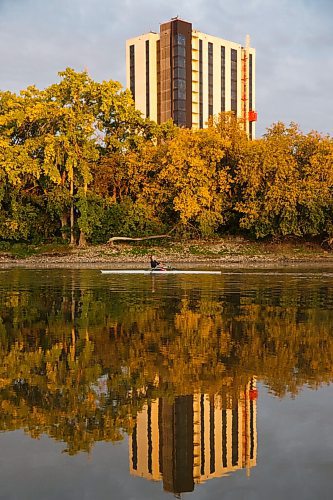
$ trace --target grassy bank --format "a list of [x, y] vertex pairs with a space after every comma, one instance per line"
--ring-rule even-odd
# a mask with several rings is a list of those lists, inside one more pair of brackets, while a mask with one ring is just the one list
[[333, 253], [326, 250], [320, 243], [291, 240], [276, 242], [255, 242], [239, 237], [227, 237], [219, 239], [182, 241], [164, 240], [153, 240], [142, 242], [120, 243], [79, 248], [59, 243], [39, 246], [23, 244], [0, 244], [0, 264], [31, 264], [92, 263], [122, 262], [127, 263], [148, 262], [150, 254], [154, 253], [163, 262], [182, 262], [186, 263], [197, 262], [213, 263], [224, 262], [304, 262], [333, 262]]

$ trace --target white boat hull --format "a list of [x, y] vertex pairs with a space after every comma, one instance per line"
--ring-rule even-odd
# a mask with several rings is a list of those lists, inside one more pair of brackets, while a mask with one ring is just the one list
[[216, 274], [220, 275], [222, 271], [212, 271], [206, 270], [208, 271], [192, 270], [139, 270], [141, 269], [133, 270], [122, 270], [118, 269], [116, 270], [101, 270], [101, 274], [141, 274], [154, 275], [177, 274]]

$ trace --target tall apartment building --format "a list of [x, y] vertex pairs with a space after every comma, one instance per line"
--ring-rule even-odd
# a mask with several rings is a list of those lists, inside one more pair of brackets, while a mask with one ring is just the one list
[[131, 90], [136, 106], [145, 116], [161, 124], [171, 118], [177, 125], [190, 128], [204, 128], [209, 117], [230, 110], [243, 120], [245, 129], [251, 139], [255, 137], [255, 123], [257, 116], [255, 109], [255, 49], [249, 47], [248, 38], [245, 46], [213, 36], [208, 35], [192, 29], [192, 24], [177, 18], [160, 25], [160, 34], [151, 32], [126, 41], [126, 69], [127, 87]]

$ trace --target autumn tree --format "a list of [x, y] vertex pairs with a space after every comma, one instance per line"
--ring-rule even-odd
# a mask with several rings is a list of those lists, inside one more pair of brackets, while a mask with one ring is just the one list
[[57, 134], [49, 138], [46, 158], [51, 165], [56, 164], [62, 171], [62, 179], [68, 182], [72, 200], [71, 209], [71, 242], [74, 242], [73, 228], [74, 224], [74, 205], [79, 211], [78, 224], [80, 231], [80, 245], [85, 244], [86, 236], [90, 235], [95, 225], [99, 223], [99, 219], [91, 208], [89, 201], [88, 187], [92, 180], [92, 166], [97, 163], [107, 150], [119, 151], [133, 135], [130, 129], [135, 127], [132, 122], [139, 121], [140, 117], [134, 106], [130, 93], [126, 91], [122, 91], [119, 83], [111, 81], [106, 81], [99, 83], [92, 80], [86, 72], [76, 73], [70, 68], [59, 74], [62, 78], [59, 84], [53, 85], [47, 89], [48, 96], [57, 103], [62, 112], [62, 116], [59, 122]]
[[263, 138], [256, 141], [248, 142], [246, 151], [237, 168], [236, 183], [240, 194], [234, 209], [240, 213], [240, 226], [254, 233], [256, 237], [293, 235], [304, 236], [321, 234], [328, 223], [327, 217], [332, 207], [332, 141], [312, 132], [305, 137], [294, 123], [287, 127], [280, 122], [271, 127]]
[[[45, 134], [54, 133], [55, 111], [53, 103], [46, 103], [45, 93], [33, 87], [29, 87], [18, 96], [9, 92], [0, 92], [0, 175], [1, 179], [0, 194], [1, 213], [0, 218], [0, 237], [7, 239], [29, 239], [32, 232], [47, 235], [47, 230], [45, 226], [45, 200], [43, 196], [43, 177], [45, 172], [43, 168]], [[46, 174], [54, 178], [54, 172], [50, 171]]]
[[332, 241], [332, 181], [333, 147], [331, 137], [312, 132], [304, 136], [294, 123], [288, 127], [281, 123], [274, 124], [261, 139], [250, 141], [244, 132], [241, 121], [232, 113], [223, 113], [209, 120], [207, 128], [199, 130], [182, 129], [169, 122], [160, 125], [143, 118], [135, 106], [129, 90], [123, 91], [120, 84], [113, 81], [96, 82], [86, 73], [68, 68], [60, 74], [60, 81], [41, 91], [32, 86], [16, 94], [0, 91], [0, 238], [7, 240], [40, 241], [62, 236], [63, 240], [84, 245], [86, 241], [105, 242], [112, 236], [143, 236], [177, 229], [178, 234], [213, 236], [229, 230], [249, 233], [258, 238], [294, 235], [304, 237], [320, 235]]
[[[68, 67], [64, 72], [59, 73], [61, 81], [50, 86], [43, 91], [31, 87], [17, 95], [6, 92], [0, 95], [0, 123], [1, 153], [0, 160], [3, 167], [1, 173], [4, 185], [1, 192], [1, 199], [9, 215], [3, 222], [3, 237], [28, 238], [29, 233], [27, 229], [15, 232], [15, 227], [20, 225], [18, 220], [12, 221], [10, 217], [17, 219], [20, 213], [29, 214], [27, 202], [25, 211], [16, 209], [17, 199], [21, 202], [27, 192], [29, 200], [36, 195], [44, 205], [35, 217], [41, 219], [44, 212], [49, 214], [51, 220], [57, 217], [63, 230], [70, 224], [70, 240], [73, 245], [76, 239], [74, 230], [76, 222], [80, 232], [80, 244], [84, 244], [86, 239], [100, 222], [100, 212], [95, 193], [89, 192], [89, 186], [92, 180], [92, 168], [107, 151], [115, 153], [126, 150], [128, 144], [135, 143], [139, 125], [142, 121], [139, 112], [135, 110], [130, 92], [122, 90], [120, 84], [112, 81], [94, 82], [86, 72], [77, 73]], [[5, 199], [5, 188], [12, 193], [10, 200]], [[14, 193], [9, 187], [15, 186]]]
[[213, 123], [206, 129], [197, 131], [185, 129], [176, 129], [162, 140], [143, 144], [141, 148], [129, 157], [131, 173], [131, 180], [130, 185], [138, 201], [152, 210], [151, 217], [158, 216], [162, 222], [170, 227], [178, 224], [182, 231], [197, 232], [203, 235], [212, 235], [219, 226], [225, 223], [231, 202], [230, 195], [231, 186], [230, 167], [224, 163], [226, 150], [229, 144], [229, 139], [219, 132]]

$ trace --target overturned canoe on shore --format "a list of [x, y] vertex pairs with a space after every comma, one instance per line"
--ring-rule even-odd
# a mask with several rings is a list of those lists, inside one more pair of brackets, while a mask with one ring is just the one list
[[114, 270], [101, 270], [101, 274], [140, 274], [157, 275], [164, 274], [162, 275], [169, 274], [216, 274], [220, 275], [222, 271], [199, 270], [177, 270], [169, 269], [161, 270], [163, 269], [149, 270], [144, 270], [140, 269], [134, 270], [126, 270], [116, 269]]

